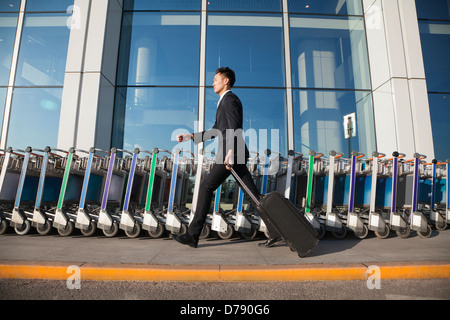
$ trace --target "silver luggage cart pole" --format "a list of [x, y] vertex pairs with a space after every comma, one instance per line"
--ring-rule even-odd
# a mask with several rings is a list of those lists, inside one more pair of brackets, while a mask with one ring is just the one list
[[[28, 233], [31, 228], [31, 224], [26, 215], [24, 211], [20, 208], [20, 204], [23, 190], [25, 182], [26, 175], [32, 149], [31, 147], [27, 147], [24, 152], [24, 156], [20, 175], [19, 179], [15, 198], [14, 205], [11, 216], [10, 226], [14, 228], [16, 233], [20, 235], [24, 235]], [[17, 151], [22, 152], [22, 150], [13, 149], [12, 151]]]
[[330, 157], [329, 159], [328, 180], [327, 203], [326, 213], [325, 228], [332, 233], [333, 237], [337, 239], [343, 239], [347, 234], [347, 228], [345, 227], [343, 222], [336, 212], [333, 209], [334, 187], [335, 174], [336, 166], [335, 164], [337, 159], [343, 156], [343, 153], [337, 153], [332, 149], [329, 153]]

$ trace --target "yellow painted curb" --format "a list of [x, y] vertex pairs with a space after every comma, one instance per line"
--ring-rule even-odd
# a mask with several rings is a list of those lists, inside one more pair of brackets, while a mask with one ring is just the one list
[[[79, 267], [80, 280], [111, 281], [221, 281], [225, 282], [240, 281], [333, 281], [358, 280], [366, 280], [368, 268], [371, 264], [322, 265], [292, 265], [270, 266], [171, 266], [149, 265], [108, 265], [73, 263], [27, 263], [0, 263], [0, 279], [39, 279], [66, 280], [74, 274], [74, 269], [68, 266], [75, 266]], [[435, 263], [378, 263], [372, 263], [379, 268], [381, 279], [423, 279], [450, 278], [450, 262], [439, 262]]]

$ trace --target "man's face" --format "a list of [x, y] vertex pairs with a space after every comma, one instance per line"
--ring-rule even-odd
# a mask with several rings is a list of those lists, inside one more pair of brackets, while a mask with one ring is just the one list
[[219, 73], [217, 73], [214, 78], [213, 86], [215, 94], [220, 94], [227, 90], [227, 86], [229, 81], [230, 80], [223, 75]]

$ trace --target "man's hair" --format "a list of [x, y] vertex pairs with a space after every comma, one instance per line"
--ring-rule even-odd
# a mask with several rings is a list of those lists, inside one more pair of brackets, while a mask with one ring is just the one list
[[220, 73], [221, 74], [222, 74], [227, 78], [229, 79], [230, 86], [233, 87], [236, 80], [235, 76], [235, 72], [231, 69], [227, 67], [221, 67], [216, 70], [216, 74]]

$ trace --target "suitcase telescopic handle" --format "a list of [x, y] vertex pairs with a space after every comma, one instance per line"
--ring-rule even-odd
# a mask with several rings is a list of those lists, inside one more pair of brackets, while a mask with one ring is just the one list
[[227, 165], [231, 172], [234, 177], [246, 192], [251, 198], [258, 207], [260, 205], [260, 201], [257, 198], [249, 189], [242, 180], [239, 176], [235, 171], [231, 165]]

